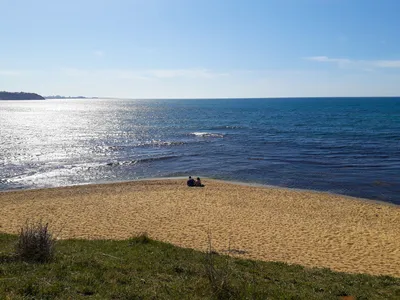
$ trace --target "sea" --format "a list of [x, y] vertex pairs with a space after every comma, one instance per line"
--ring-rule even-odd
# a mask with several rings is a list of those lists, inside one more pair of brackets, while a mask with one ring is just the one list
[[189, 176], [211, 178], [248, 183], [328, 192], [400, 204], [400, 98], [281, 98], [277, 99], [173, 99], [160, 100], [116, 99], [69, 99], [13, 101], [0, 101], [0, 191], [66, 186], [154, 178]]

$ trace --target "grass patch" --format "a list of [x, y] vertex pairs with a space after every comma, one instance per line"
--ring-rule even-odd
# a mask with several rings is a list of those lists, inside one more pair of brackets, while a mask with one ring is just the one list
[[[210, 280], [210, 272], [205, 269], [208, 254], [152, 240], [148, 237], [138, 237], [123, 241], [105, 240], [62, 240], [57, 242], [57, 250], [54, 259], [45, 264], [29, 263], [20, 260], [3, 259], [0, 264], [0, 299], [81, 299], [85, 298], [102, 299], [338, 299], [342, 296], [352, 296], [356, 299], [400, 299], [400, 279], [386, 276], [355, 275], [333, 272], [327, 269], [313, 269], [281, 263], [264, 262], [231, 258], [223, 255], [212, 254], [212, 269], [217, 273], [214, 288]], [[0, 257], [9, 258], [13, 256], [14, 247], [18, 240], [18, 236], [0, 234]], [[225, 280], [225, 287], [221, 288], [221, 279]]]
[[216, 256], [220, 255], [212, 249], [212, 242], [211, 231], [208, 234], [208, 247], [207, 251], [205, 255], [204, 265], [205, 269], [205, 273], [208, 279], [214, 298], [219, 299], [234, 299], [239, 298], [240, 294], [236, 286], [233, 286], [230, 282], [234, 272], [231, 268], [231, 260], [228, 256], [224, 256], [224, 264], [217, 266], [216, 260]]

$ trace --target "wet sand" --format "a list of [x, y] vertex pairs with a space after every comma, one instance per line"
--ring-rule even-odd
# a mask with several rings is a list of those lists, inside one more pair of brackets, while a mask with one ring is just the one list
[[40, 219], [50, 223], [50, 227], [61, 238], [106, 239], [126, 239], [145, 231], [152, 238], [181, 246], [205, 251], [208, 246], [208, 237], [211, 232], [212, 245], [215, 251], [245, 258], [293, 263], [311, 267], [326, 267], [337, 271], [389, 275], [400, 277], [400, 207], [356, 198], [317, 192], [242, 185], [213, 180], [204, 180], [205, 188], [188, 188], [184, 179], [140, 181], [9, 192], [0, 192], [0, 232], [17, 233], [26, 220], [34, 221]]

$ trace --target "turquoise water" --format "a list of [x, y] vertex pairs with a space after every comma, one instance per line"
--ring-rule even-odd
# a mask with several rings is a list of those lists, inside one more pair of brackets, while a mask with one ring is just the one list
[[129, 180], [149, 177], [200, 176], [289, 187], [318, 190], [391, 202], [400, 204], [400, 98], [292, 98], [288, 99], [165, 100], [137, 100], [91, 99], [31, 101], [0, 101], [0, 190], [62, 186], [88, 183]]

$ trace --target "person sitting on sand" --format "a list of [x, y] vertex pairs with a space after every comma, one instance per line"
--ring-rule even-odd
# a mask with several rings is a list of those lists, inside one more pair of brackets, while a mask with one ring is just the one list
[[195, 186], [195, 180], [190, 176], [189, 177], [189, 181], [188, 179], [187, 184], [190, 188], [191, 187]]
[[203, 187], [204, 186], [201, 182], [200, 178], [198, 176], [197, 179], [195, 183], [195, 186]]

